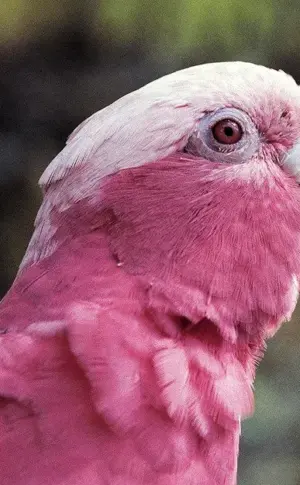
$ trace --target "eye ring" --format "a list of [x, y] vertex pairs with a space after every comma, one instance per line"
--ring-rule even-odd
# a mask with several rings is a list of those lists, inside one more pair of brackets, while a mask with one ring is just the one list
[[212, 129], [212, 134], [214, 138], [218, 143], [226, 145], [233, 145], [239, 142], [243, 135], [243, 130], [241, 126], [238, 122], [234, 120], [229, 118], [225, 118], [220, 120], [212, 126], [211, 131]]
[[258, 150], [260, 142], [260, 134], [258, 129], [249, 115], [240, 109], [232, 107], [224, 107], [213, 111], [207, 111], [200, 117], [183, 150], [186, 153], [204, 160], [221, 163], [232, 163], [236, 164], [246, 162]]

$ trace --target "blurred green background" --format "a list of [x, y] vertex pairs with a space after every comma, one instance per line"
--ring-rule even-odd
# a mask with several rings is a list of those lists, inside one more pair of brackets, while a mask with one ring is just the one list
[[[43, 169], [63, 146], [66, 138], [73, 128], [87, 116], [128, 92], [168, 72], [199, 63], [218, 61], [246, 60], [286, 70], [300, 82], [300, 5], [297, 0], [284, 1], [240, 0], [215, 1], [203, 0], [104, 0], [56, 0], [41, 2], [37, 0], [7, 0], [0, 3], [0, 264], [0, 291], [3, 295], [11, 283], [32, 231], [32, 224], [41, 199], [37, 181]], [[239, 485], [300, 485], [300, 340], [298, 323], [300, 312], [296, 312], [293, 322], [285, 326], [269, 344], [267, 354], [259, 370], [256, 382], [256, 415], [244, 423], [239, 468]]]

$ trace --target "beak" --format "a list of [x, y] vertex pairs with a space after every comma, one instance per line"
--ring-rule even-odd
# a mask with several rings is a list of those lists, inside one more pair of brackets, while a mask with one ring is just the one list
[[293, 148], [287, 153], [282, 162], [282, 167], [284, 171], [295, 178], [298, 184], [300, 184], [300, 140], [299, 142], [295, 144]]

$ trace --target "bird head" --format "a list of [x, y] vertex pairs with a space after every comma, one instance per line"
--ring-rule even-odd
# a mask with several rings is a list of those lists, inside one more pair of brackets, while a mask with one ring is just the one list
[[[290, 75], [260, 66], [239, 62], [196, 66], [165, 76], [122, 98], [89, 118], [72, 133], [65, 147], [44, 172], [40, 181], [44, 194], [44, 200], [36, 221], [36, 229], [23, 262], [24, 267], [51, 255], [59, 245], [71, 238], [95, 228], [105, 227], [112, 249], [128, 270], [137, 274], [157, 276], [164, 279], [173, 277], [190, 286], [205, 289], [207, 301], [214, 297], [221, 304], [232, 295], [232, 310], [224, 309], [210, 318], [253, 321], [252, 309], [246, 315], [244, 308], [259, 308], [269, 322], [271, 314], [277, 320], [286, 317], [298, 291], [296, 282], [300, 271], [299, 241], [300, 227], [300, 89]], [[274, 284], [279, 293], [286, 295], [286, 301], [277, 309]]]

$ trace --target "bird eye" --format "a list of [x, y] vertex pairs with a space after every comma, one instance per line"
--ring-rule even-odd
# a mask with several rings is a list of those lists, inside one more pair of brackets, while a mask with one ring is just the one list
[[212, 128], [212, 133], [214, 138], [218, 143], [227, 145], [236, 143], [240, 141], [243, 135], [243, 129], [239, 123], [231, 119], [224, 119], [217, 122]]
[[231, 107], [225, 107], [211, 112], [206, 112], [198, 121], [184, 148], [184, 152], [206, 160], [223, 163], [244, 163], [258, 150], [260, 139], [258, 130], [249, 115], [245, 112], [239, 109]]

